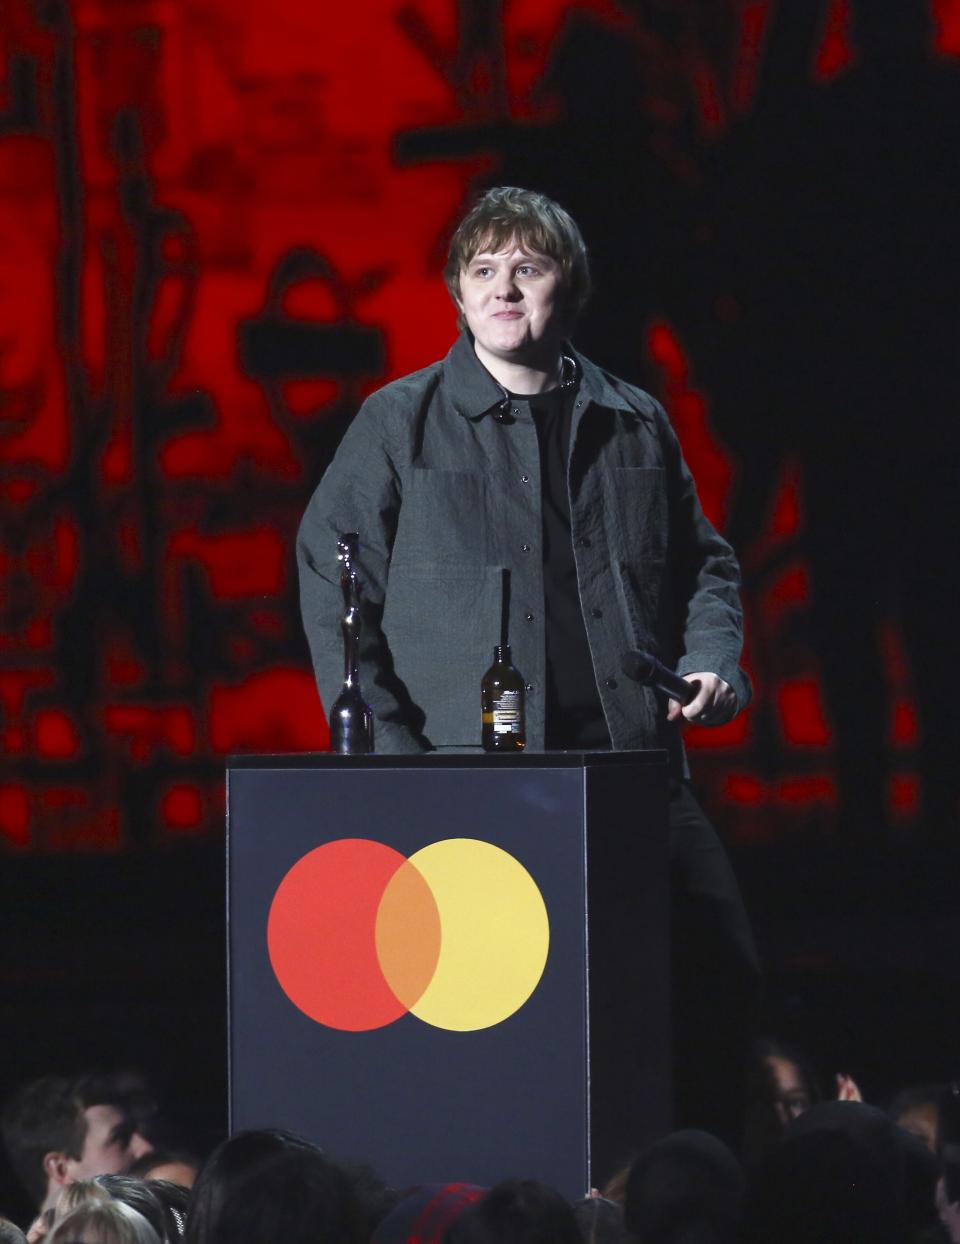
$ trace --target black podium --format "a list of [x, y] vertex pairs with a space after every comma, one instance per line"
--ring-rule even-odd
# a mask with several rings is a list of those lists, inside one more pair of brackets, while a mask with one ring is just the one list
[[486, 1185], [511, 1176], [540, 1178], [572, 1198], [581, 1196], [670, 1124], [668, 913], [665, 753], [552, 753], [511, 756], [433, 754], [413, 757], [235, 757], [228, 768], [229, 1033], [231, 1130], [278, 1125], [307, 1136], [338, 1157], [368, 1163], [393, 1185], [462, 1180]]

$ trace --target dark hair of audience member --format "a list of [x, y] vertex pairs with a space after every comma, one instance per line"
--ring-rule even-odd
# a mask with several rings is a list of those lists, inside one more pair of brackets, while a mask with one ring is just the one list
[[71, 1090], [71, 1081], [63, 1077], [50, 1075], [23, 1085], [4, 1105], [2, 1116], [3, 1139], [11, 1167], [36, 1207], [42, 1204], [47, 1191], [47, 1175], [43, 1160], [49, 1153], [62, 1153], [74, 1159], [80, 1159], [87, 1127], [81, 1107]]
[[573, 1205], [574, 1215], [584, 1244], [621, 1244], [627, 1237], [622, 1204], [601, 1196], [594, 1196], [581, 1199]]
[[87, 1073], [74, 1083], [74, 1093], [85, 1107], [101, 1104], [111, 1105], [124, 1114], [130, 1134], [135, 1133], [152, 1148], [157, 1142], [163, 1129], [164, 1121], [160, 1113], [156, 1094], [144, 1075], [136, 1070]]
[[161, 1244], [160, 1238], [144, 1216], [126, 1204], [118, 1201], [89, 1201], [71, 1212], [57, 1222], [44, 1240], [44, 1244]]
[[[176, 1149], [156, 1148], [136, 1159], [126, 1172], [133, 1177], [143, 1179], [162, 1178], [189, 1188], [194, 1184], [200, 1165], [200, 1159], [188, 1149]], [[153, 1175], [162, 1170], [169, 1173]]]
[[601, 1192], [602, 1199], [609, 1200], [622, 1206], [625, 1196], [627, 1180], [634, 1159], [632, 1159], [613, 1173], [602, 1187]]
[[169, 1222], [172, 1218], [172, 1225], [175, 1229], [175, 1233], [168, 1236], [171, 1241], [175, 1241], [185, 1236], [187, 1216], [191, 1193], [189, 1189], [183, 1185], [164, 1179], [150, 1179], [145, 1181], [147, 1185], [164, 1207]]
[[0, 1244], [26, 1244], [26, 1237], [24, 1233], [17, 1225], [5, 1218], [0, 1218]]
[[186, 1244], [282, 1244], [366, 1244], [365, 1224], [362, 1206], [350, 1178], [338, 1164], [308, 1141], [276, 1128], [241, 1132], [220, 1144], [205, 1163], [194, 1187], [187, 1221]]
[[105, 1104], [116, 1106], [137, 1122], [147, 1119], [155, 1113], [157, 1108], [156, 1098], [143, 1076], [135, 1072], [110, 1072], [96, 1071], [82, 1074], [74, 1079], [71, 1086], [72, 1095], [78, 1100], [83, 1108]]
[[389, 1187], [381, 1177], [368, 1165], [339, 1161], [338, 1165], [347, 1176], [360, 1205], [363, 1224], [363, 1241], [369, 1240], [376, 1228], [398, 1203], [403, 1195], [402, 1191]]
[[624, 1206], [624, 1219], [628, 1231], [644, 1244], [731, 1244], [739, 1237], [745, 1181], [739, 1162], [720, 1140], [706, 1132], [687, 1130], [676, 1132], [652, 1144], [634, 1161], [628, 1178]]
[[937, 1162], [923, 1142], [899, 1128], [881, 1110], [861, 1103], [844, 1101], [817, 1104], [789, 1125], [783, 1139], [755, 1173], [747, 1200], [744, 1239], [749, 1244], [894, 1244], [940, 1238], [935, 1205]]
[[560, 1194], [543, 1184], [532, 1180], [509, 1180], [496, 1185], [455, 1220], [444, 1235], [444, 1244], [581, 1244], [581, 1238], [572, 1207]]
[[153, 1184], [125, 1175], [110, 1174], [97, 1176], [93, 1182], [105, 1190], [113, 1200], [122, 1202], [142, 1214], [150, 1223], [162, 1241], [173, 1244], [178, 1240], [181, 1234], [179, 1223], [158, 1194]]
[[944, 1087], [939, 1084], [926, 1084], [906, 1087], [892, 1099], [886, 1112], [896, 1124], [925, 1143], [932, 1152], [936, 1153], [938, 1144], [940, 1097]]

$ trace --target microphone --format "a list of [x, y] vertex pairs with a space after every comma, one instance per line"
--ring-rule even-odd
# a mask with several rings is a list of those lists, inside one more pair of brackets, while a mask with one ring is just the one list
[[665, 666], [659, 659], [649, 652], [641, 650], [631, 650], [624, 654], [620, 668], [626, 676], [642, 684], [654, 687], [684, 706], [690, 703], [699, 692], [700, 682], [690, 682]]

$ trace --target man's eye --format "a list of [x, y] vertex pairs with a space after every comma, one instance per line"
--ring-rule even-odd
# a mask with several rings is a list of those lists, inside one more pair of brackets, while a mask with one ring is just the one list
[[127, 1121], [117, 1125], [112, 1132], [110, 1138], [110, 1143], [124, 1147], [128, 1145], [135, 1129], [135, 1124], [131, 1121]]
[[488, 267], [482, 267], [474, 269], [474, 275], [478, 277], [486, 277], [492, 270]]
[[540, 270], [533, 265], [526, 264], [528, 265], [521, 265], [517, 270], [518, 274], [523, 275], [537, 275]]

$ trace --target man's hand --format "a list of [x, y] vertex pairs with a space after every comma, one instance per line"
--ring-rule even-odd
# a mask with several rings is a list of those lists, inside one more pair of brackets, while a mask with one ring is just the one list
[[671, 721], [677, 720], [681, 715], [687, 720], [704, 725], [720, 725], [731, 719], [736, 711], [736, 696], [729, 684], [715, 674], [708, 672], [697, 672], [682, 675], [687, 682], [700, 684], [700, 688], [695, 698], [687, 706], [681, 706], [679, 702], [673, 699], [668, 700], [667, 719]]
[[836, 1100], [841, 1101], [863, 1102], [863, 1097], [860, 1088], [850, 1075], [842, 1073], [836, 1073], [835, 1077], [836, 1091]]

